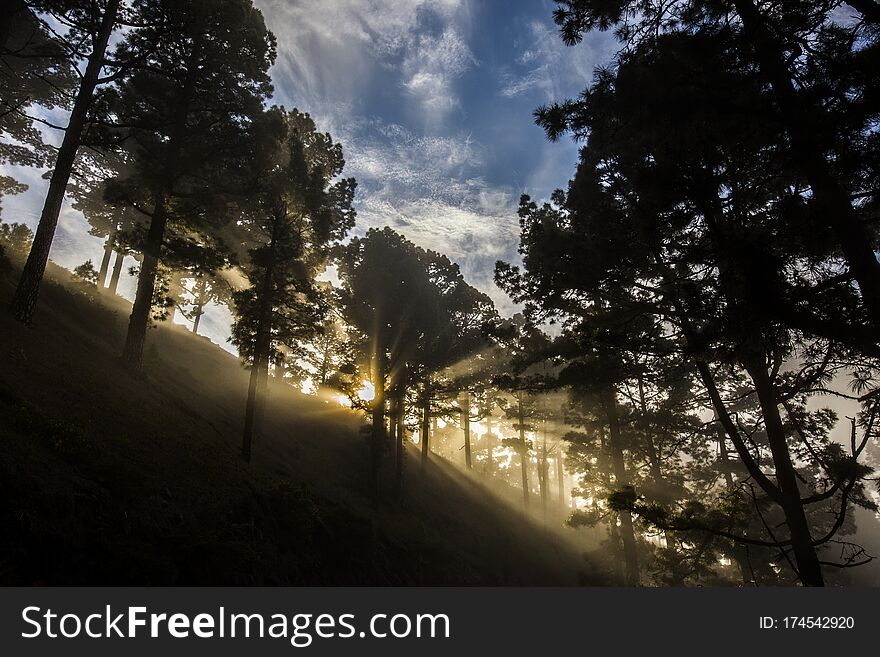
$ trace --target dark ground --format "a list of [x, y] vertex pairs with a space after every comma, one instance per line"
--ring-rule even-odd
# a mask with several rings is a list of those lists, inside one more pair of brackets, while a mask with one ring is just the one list
[[489, 491], [479, 480], [436, 458], [422, 474], [414, 450], [409, 450], [404, 500], [396, 506], [388, 495], [378, 514], [367, 499], [368, 445], [358, 433], [361, 415], [276, 383], [271, 386], [264, 436], [255, 449], [255, 464], [247, 465], [237, 456], [248, 376], [237, 360], [205, 338], [193, 336], [182, 327], [164, 324], [149, 332], [146, 356], [146, 376], [137, 380], [122, 372], [118, 358], [131, 305], [70, 283], [68, 272], [51, 264], [32, 329], [24, 328], [5, 313], [15, 276], [7, 274], [0, 287], [0, 585], [114, 585], [368, 585], [555, 585], [599, 582], [582, 557], [583, 538], [573, 530], [549, 530], [517, 511], [516, 490]]

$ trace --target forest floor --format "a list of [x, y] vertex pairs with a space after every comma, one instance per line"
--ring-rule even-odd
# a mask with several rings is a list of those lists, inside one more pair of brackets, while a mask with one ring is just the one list
[[248, 374], [236, 358], [206, 338], [193, 335], [183, 327], [165, 323], [149, 331], [143, 378], [132, 378], [121, 369], [119, 358], [130, 308], [129, 302], [71, 283], [69, 272], [50, 263], [33, 327], [23, 327], [6, 313], [15, 275], [0, 282], [0, 585], [115, 585], [568, 585], [605, 583], [604, 576], [582, 557], [592, 538], [583, 532], [561, 527], [562, 509], [555, 509], [552, 524], [522, 513], [517, 490], [494, 487], [436, 457], [422, 471], [415, 449], [409, 448], [403, 497], [395, 503], [388, 489], [377, 513], [368, 498], [368, 445], [359, 432], [363, 415], [276, 382], [271, 383], [263, 438], [255, 445], [254, 464], [248, 465], [238, 456]]

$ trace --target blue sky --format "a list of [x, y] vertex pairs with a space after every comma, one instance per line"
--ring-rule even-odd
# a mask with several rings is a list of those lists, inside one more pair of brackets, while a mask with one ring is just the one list
[[[609, 34], [593, 34], [573, 49], [563, 45], [552, 22], [552, 0], [256, 0], [278, 41], [278, 58], [272, 72], [275, 89], [273, 102], [308, 112], [343, 145], [347, 163], [345, 174], [359, 180], [357, 235], [371, 227], [389, 225], [423, 247], [439, 250], [460, 264], [468, 281], [491, 295], [504, 313], [514, 308], [491, 281], [495, 260], [515, 260], [518, 234], [516, 207], [521, 192], [543, 199], [569, 179], [576, 163], [577, 146], [567, 139], [552, 145], [533, 122], [532, 113], [540, 104], [576, 95], [589, 83], [595, 67], [608, 62], [616, 46]], [[69, 268], [89, 259], [100, 261], [101, 241], [88, 236], [85, 221], [66, 204], [51, 258]], [[15, 170], [14, 175], [30, 185], [28, 193], [3, 199], [3, 220], [36, 224], [46, 184], [38, 171]], [[215, 307], [203, 320], [204, 332], [220, 344], [226, 343], [229, 314]], [[127, 279], [119, 289], [130, 296], [135, 284]]]

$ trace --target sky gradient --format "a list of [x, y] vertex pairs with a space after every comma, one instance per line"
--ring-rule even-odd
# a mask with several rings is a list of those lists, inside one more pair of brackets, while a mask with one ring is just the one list
[[[533, 121], [532, 112], [542, 104], [578, 94], [590, 82], [595, 68], [608, 62], [616, 46], [610, 34], [592, 34], [579, 46], [565, 47], [552, 23], [552, 0], [255, 0], [278, 41], [278, 59], [272, 70], [275, 91], [272, 102], [311, 113], [318, 126], [342, 143], [347, 163], [344, 174], [358, 179], [356, 235], [363, 235], [370, 227], [390, 226], [421, 246], [445, 253], [460, 265], [467, 280], [491, 296], [503, 314], [512, 312], [513, 305], [492, 281], [495, 260], [515, 260], [518, 237], [517, 202], [522, 192], [544, 199], [573, 174], [578, 146], [566, 139], [550, 144]], [[51, 258], [69, 269], [90, 258], [97, 266], [101, 253], [101, 241], [88, 235], [86, 222], [66, 202]], [[31, 186], [27, 193], [4, 198], [2, 219], [36, 225], [46, 187], [39, 170], [9, 169], [10, 173]], [[202, 321], [202, 332], [227, 348], [229, 312], [213, 307]], [[133, 297], [134, 281], [128, 277], [119, 285], [122, 295]]]

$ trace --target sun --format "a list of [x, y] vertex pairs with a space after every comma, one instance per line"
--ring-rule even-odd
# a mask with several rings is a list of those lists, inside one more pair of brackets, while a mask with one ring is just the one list
[[358, 390], [357, 395], [360, 400], [368, 402], [375, 400], [375, 389], [374, 385], [370, 382], [365, 380], [360, 390]]

